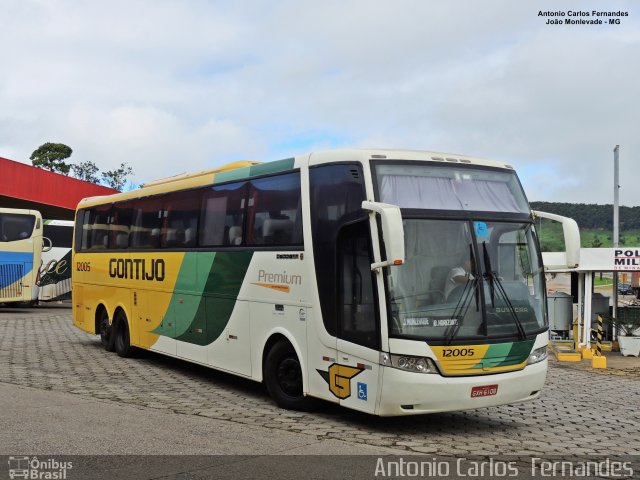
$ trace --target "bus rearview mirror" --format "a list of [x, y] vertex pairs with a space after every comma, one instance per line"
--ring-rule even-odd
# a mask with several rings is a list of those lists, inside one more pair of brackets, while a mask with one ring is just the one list
[[581, 244], [579, 228], [576, 222], [571, 218], [540, 211], [533, 211], [534, 217], [543, 218], [561, 223], [563, 229], [563, 233], [565, 246], [565, 266], [568, 268], [577, 268], [580, 262], [580, 254]]
[[43, 237], [42, 253], [43, 252], [47, 252], [51, 250], [53, 245], [52, 244], [52, 240], [47, 237]]
[[383, 267], [404, 264], [405, 259], [404, 236], [404, 232], [401, 213], [399, 206], [377, 202], [363, 201], [361, 207], [365, 210], [380, 216], [381, 222], [382, 235], [387, 259], [382, 261], [371, 263], [371, 269], [376, 270]]

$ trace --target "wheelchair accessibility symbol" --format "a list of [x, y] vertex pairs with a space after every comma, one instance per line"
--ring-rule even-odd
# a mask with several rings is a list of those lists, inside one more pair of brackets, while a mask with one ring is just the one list
[[366, 401], [367, 399], [367, 384], [358, 382], [357, 385], [358, 399]]

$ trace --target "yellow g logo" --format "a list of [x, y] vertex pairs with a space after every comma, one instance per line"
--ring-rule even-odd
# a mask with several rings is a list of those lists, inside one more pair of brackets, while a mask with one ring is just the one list
[[329, 389], [333, 395], [340, 399], [347, 399], [351, 394], [350, 380], [363, 371], [363, 369], [334, 363], [329, 368], [327, 372], [317, 370], [329, 385]]

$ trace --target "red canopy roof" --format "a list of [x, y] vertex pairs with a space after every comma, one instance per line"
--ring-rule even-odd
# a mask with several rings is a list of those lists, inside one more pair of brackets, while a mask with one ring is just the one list
[[81, 199], [86, 197], [106, 195], [110, 195], [119, 192], [114, 189], [98, 185], [0, 157], [0, 207], [23, 208], [34, 208], [40, 210], [45, 218], [73, 218], [73, 212]]

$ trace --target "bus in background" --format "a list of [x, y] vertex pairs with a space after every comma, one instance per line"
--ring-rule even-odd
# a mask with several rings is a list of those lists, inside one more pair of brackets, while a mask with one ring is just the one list
[[36, 282], [41, 261], [43, 246], [42, 218], [38, 211], [18, 209], [0, 208], [0, 303], [18, 303], [32, 304], [38, 301], [38, 288]]
[[73, 255], [73, 321], [77, 327], [99, 336], [106, 349], [128, 357], [137, 346], [263, 382], [278, 406], [295, 409], [308, 409], [310, 396], [376, 415], [403, 415], [471, 409], [532, 400], [540, 394], [547, 372], [548, 326], [543, 268], [532, 213], [514, 169], [507, 164], [467, 156], [398, 150], [335, 150], [266, 163], [246, 162], [151, 183], [139, 190], [80, 201], [76, 215]]
[[39, 289], [38, 300], [44, 302], [57, 301], [71, 298], [71, 252], [74, 221], [58, 220], [43, 220], [43, 236], [51, 242], [51, 248], [42, 254], [42, 262], [39, 270], [37, 282]]

